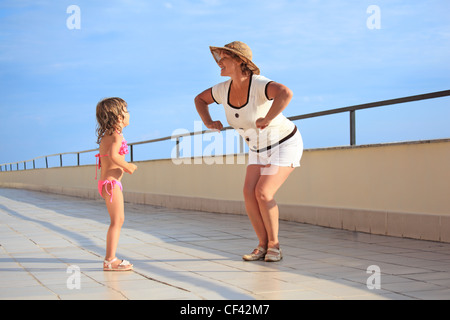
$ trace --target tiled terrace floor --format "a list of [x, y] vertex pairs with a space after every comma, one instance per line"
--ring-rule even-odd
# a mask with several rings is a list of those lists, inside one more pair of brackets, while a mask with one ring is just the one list
[[[126, 219], [119, 245], [118, 256], [133, 262], [135, 271], [123, 273], [101, 271], [109, 218], [102, 199], [93, 200], [14, 189], [0, 189], [0, 299], [180, 299], [184, 300], [325, 299], [450, 299], [450, 244], [365, 234], [284, 221], [280, 222], [280, 240], [285, 257], [280, 263], [242, 262], [241, 255], [250, 252], [258, 244], [247, 216], [177, 210], [151, 206], [126, 204]], [[370, 276], [366, 269], [374, 264], [380, 268], [380, 289], [369, 289], [367, 283]]]

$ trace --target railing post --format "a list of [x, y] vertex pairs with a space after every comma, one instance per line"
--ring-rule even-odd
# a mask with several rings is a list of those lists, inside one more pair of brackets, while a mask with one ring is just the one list
[[33, 158], [33, 169], [35, 169], [35, 160]]
[[133, 162], [133, 145], [130, 145], [130, 162]]
[[179, 146], [180, 142], [180, 138], [178, 137], [177, 136], [176, 143], [176, 158], [178, 159], [180, 156], [180, 148]]
[[46, 167], [48, 170], [48, 158], [46, 155], [45, 159], [46, 163]]
[[80, 153], [77, 153], [77, 166], [80, 166]]
[[242, 154], [244, 153], [244, 140], [242, 136], [240, 134], [239, 137], [239, 153]]
[[355, 110], [350, 110], [350, 145], [355, 145], [356, 143], [356, 134], [355, 117]]
[[64, 166], [63, 165], [62, 160], [62, 154], [60, 154], [60, 167]]

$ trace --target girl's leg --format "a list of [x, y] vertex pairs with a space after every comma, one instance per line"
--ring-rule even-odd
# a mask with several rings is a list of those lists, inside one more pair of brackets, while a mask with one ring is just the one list
[[259, 240], [259, 245], [265, 249], [267, 249], [268, 237], [261, 214], [258, 202], [255, 193], [255, 188], [260, 178], [261, 174], [261, 169], [264, 167], [260, 165], [248, 165], [247, 168], [246, 176], [244, 184], [244, 191], [243, 189], [246, 211], [248, 216], [257, 236]]
[[276, 170], [271, 170], [272, 174], [261, 175], [255, 187], [255, 193], [260, 212], [268, 238], [267, 246], [270, 248], [279, 248], [278, 234], [279, 224], [279, 213], [277, 204], [274, 199], [274, 195], [286, 180], [294, 168], [288, 167], [271, 168]]
[[[106, 186], [103, 189], [103, 194], [108, 212], [110, 216], [110, 225], [107, 233], [106, 242], [106, 253], [105, 260], [109, 261], [115, 258], [117, 248], [119, 240], [120, 234], [121, 229], [124, 222], [124, 201], [123, 194], [119, 186], [115, 185], [114, 189], [110, 191], [113, 198], [112, 203], [110, 200], [111, 197], [104, 189]], [[117, 266], [121, 261], [119, 260], [112, 264]], [[108, 188], [109, 191], [109, 185]]]

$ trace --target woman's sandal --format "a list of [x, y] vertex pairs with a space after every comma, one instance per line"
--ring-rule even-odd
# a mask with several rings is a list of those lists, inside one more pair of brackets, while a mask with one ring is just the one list
[[265, 255], [266, 255], [267, 250], [260, 246], [259, 245], [256, 249], [255, 248], [251, 254], [244, 255], [242, 258], [246, 261], [252, 261], [263, 260]]
[[279, 249], [274, 247], [272, 248], [268, 248], [267, 252], [265, 256], [265, 261], [268, 262], [277, 262], [281, 260], [282, 258], [282, 254], [281, 249]]
[[104, 259], [103, 266], [103, 270], [106, 271], [128, 271], [133, 270], [133, 264], [126, 260], [122, 260], [122, 262], [118, 265], [114, 267], [111, 264], [118, 260], [117, 257], [109, 261], [105, 260]]

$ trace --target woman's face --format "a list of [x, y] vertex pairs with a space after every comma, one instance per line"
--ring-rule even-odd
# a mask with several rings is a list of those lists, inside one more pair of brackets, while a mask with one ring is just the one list
[[128, 111], [126, 106], [125, 108], [124, 106], [121, 122], [122, 128], [123, 128], [129, 125], [130, 120], [130, 116]]
[[221, 76], [230, 76], [236, 74], [237, 71], [240, 71], [240, 62], [236, 60], [236, 59], [232, 57], [225, 51], [221, 51], [219, 54], [220, 58], [218, 64], [221, 69]]

